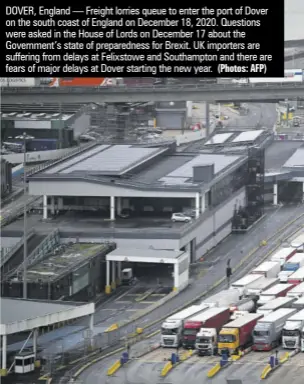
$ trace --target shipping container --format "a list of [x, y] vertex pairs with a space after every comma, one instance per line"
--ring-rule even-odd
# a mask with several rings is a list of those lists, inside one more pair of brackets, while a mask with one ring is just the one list
[[277, 284], [269, 289], [265, 291], [260, 294], [259, 299], [257, 303], [259, 306], [263, 305], [271, 300], [276, 298], [278, 297], [282, 297], [286, 296], [287, 292], [291, 290], [294, 286], [295, 285], [291, 284], [287, 283], [288, 284]]
[[251, 273], [252, 274], [261, 274], [265, 276], [267, 278], [276, 278], [281, 269], [281, 267], [280, 262], [270, 261], [266, 261], [259, 265], [260, 266], [255, 267]]
[[282, 270], [285, 271], [295, 271], [299, 269], [300, 267], [304, 266], [304, 254], [302, 253], [296, 253], [286, 262], [284, 264]]

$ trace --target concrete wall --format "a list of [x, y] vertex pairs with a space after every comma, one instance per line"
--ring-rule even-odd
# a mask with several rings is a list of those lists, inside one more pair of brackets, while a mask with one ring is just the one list
[[[27, 163], [31, 163], [50, 160], [59, 158], [64, 155], [71, 151], [71, 149], [59, 149], [57, 150], [30, 152], [26, 154], [26, 161]], [[16, 154], [5, 154], [0, 156], [13, 164], [18, 164], [23, 163], [24, 158], [24, 154], [23, 153], [20, 153]]]

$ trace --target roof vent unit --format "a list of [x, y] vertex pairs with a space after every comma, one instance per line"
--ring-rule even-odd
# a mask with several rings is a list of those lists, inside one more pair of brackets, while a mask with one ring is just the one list
[[212, 181], [214, 177], [214, 164], [207, 164], [203, 165], [197, 165], [193, 166], [193, 182], [196, 183], [200, 183], [205, 182], [203, 183], [208, 183]]

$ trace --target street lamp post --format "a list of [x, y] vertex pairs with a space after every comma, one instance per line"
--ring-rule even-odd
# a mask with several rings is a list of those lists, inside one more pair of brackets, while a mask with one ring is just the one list
[[[23, 268], [23, 298], [27, 300], [27, 245], [27, 205], [26, 198], [24, 201], [24, 217], [23, 230], [24, 242], [23, 247], [24, 245]], [[26, 177], [26, 144], [27, 140], [32, 139], [33, 139], [33, 137], [28, 135], [24, 132], [22, 135], [16, 137], [16, 139], [22, 139], [23, 141], [23, 151], [24, 155], [23, 166], [24, 170], [23, 171], [24, 195], [24, 197], [26, 197], [27, 192]]]

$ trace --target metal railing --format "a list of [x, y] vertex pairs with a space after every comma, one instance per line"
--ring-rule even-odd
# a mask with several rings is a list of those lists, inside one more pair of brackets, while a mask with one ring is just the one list
[[[7, 225], [17, 218], [18, 216], [23, 215], [24, 211], [24, 209], [22, 206], [14, 211], [9, 213], [6, 217], [2, 216], [0, 224], [0, 227]], [[27, 204], [27, 211], [31, 211], [41, 198], [40, 196], [38, 197], [35, 196], [27, 201], [26, 206]]]
[[[1, 257], [0, 267], [4, 267], [2, 266], [15, 254], [24, 243], [24, 237], [22, 237], [10, 250], [8, 253]], [[27, 236], [27, 240], [28, 240], [36, 233], [34, 229], [33, 228], [29, 230]]]
[[[27, 267], [31, 266], [40, 260], [57, 245], [59, 244], [60, 238], [59, 230], [57, 229], [56, 229], [46, 237], [33, 251], [28, 257], [27, 262]], [[21, 271], [22, 273], [23, 269], [24, 263], [22, 262], [17, 268], [11, 271], [7, 274], [7, 278], [11, 277], [14, 275], [18, 275]]]

